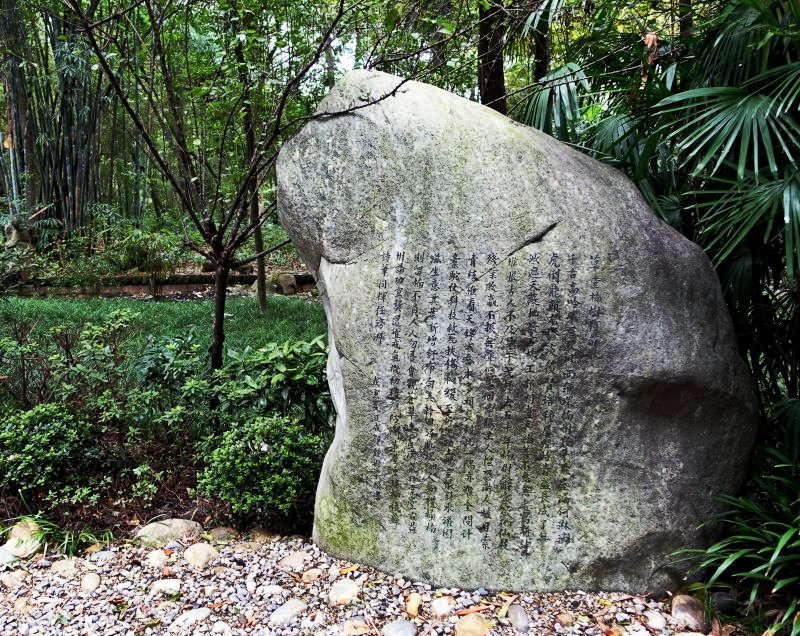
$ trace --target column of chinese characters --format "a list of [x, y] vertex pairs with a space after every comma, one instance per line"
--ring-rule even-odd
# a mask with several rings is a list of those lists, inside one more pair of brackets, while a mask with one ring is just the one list
[[[376, 498], [381, 497], [385, 481], [383, 472], [384, 462], [383, 458], [385, 437], [384, 430], [386, 408], [384, 386], [382, 382], [382, 370], [379, 366], [372, 380], [372, 432], [374, 439], [372, 448], [371, 467], [373, 479], [372, 484]], [[373, 327], [373, 339], [380, 349], [387, 343], [387, 306], [389, 282], [389, 272], [391, 264], [391, 254], [384, 251], [381, 255], [380, 276], [376, 301], [375, 317]]]
[[[474, 392], [475, 388], [474, 366], [476, 361], [475, 338], [477, 333], [476, 302], [478, 278], [477, 270], [478, 256], [472, 253], [467, 260], [466, 289], [465, 287], [466, 304], [462, 313], [463, 335], [463, 349], [461, 362], [462, 372], [462, 402], [464, 406], [464, 418], [465, 435], [472, 440], [477, 433], [477, 414], [475, 410]], [[477, 508], [477, 496], [475, 490], [476, 455], [468, 452], [464, 457], [461, 468], [462, 472], [461, 479], [462, 495], [464, 503], [461, 524], [461, 537], [468, 540], [472, 538]]]
[[569, 516], [571, 505], [572, 458], [570, 452], [574, 440], [575, 414], [575, 404], [574, 400], [576, 376], [575, 359], [577, 343], [577, 326], [581, 302], [578, 278], [579, 265], [577, 254], [569, 253], [566, 258], [567, 267], [566, 278], [567, 287], [566, 294], [566, 313], [564, 319], [564, 336], [561, 341], [560, 356], [562, 363], [562, 371], [559, 389], [559, 420], [563, 423], [559, 432], [558, 462], [555, 468], [555, 477], [557, 485], [556, 510], [557, 515], [556, 528], [556, 542], [561, 545], [567, 545], [573, 540], [569, 523]]
[[509, 405], [513, 404], [515, 399], [514, 384], [509, 380], [514, 376], [518, 333], [516, 293], [518, 274], [516, 257], [511, 256], [505, 263], [503, 303], [504, 307], [502, 314], [503, 324], [502, 356], [503, 360], [503, 374], [508, 380], [503, 383], [503, 400], [504, 408], [499, 412], [500, 438], [500, 459], [499, 480], [497, 485], [498, 503], [498, 548], [504, 550], [509, 549], [513, 533], [513, 518], [512, 514], [514, 485], [513, 470], [514, 463], [511, 456], [511, 447], [513, 440], [512, 423], [519, 417], [518, 413], [510, 410]]
[[400, 495], [401, 491], [399, 474], [401, 460], [398, 449], [403, 431], [403, 412], [401, 406], [401, 358], [406, 343], [401, 340], [406, 268], [405, 263], [406, 253], [399, 249], [394, 255], [393, 270], [393, 297], [390, 333], [391, 353], [388, 377], [389, 387], [387, 397], [391, 410], [388, 428], [388, 440], [386, 444], [386, 459], [388, 471], [387, 482], [387, 493], [389, 500], [389, 520], [393, 523], [400, 522]]
[[[425, 264], [427, 257], [426, 253], [421, 252], [413, 255], [411, 259], [412, 274], [409, 300], [410, 306], [409, 310], [407, 366], [406, 379], [405, 415], [408, 423], [407, 439], [415, 439], [420, 437], [419, 423], [417, 419], [417, 392], [420, 386], [420, 362], [421, 358], [420, 333], [423, 323], [421, 316], [423, 297], [425, 290]], [[407, 527], [410, 534], [416, 534], [418, 527], [417, 505], [418, 495], [414, 488], [405, 488], [406, 496], [403, 507], [407, 522]]]
[[429, 257], [428, 286], [428, 307], [425, 319], [426, 326], [424, 375], [425, 381], [424, 387], [427, 400], [423, 406], [422, 428], [424, 440], [420, 459], [425, 471], [429, 476], [423, 490], [425, 513], [425, 531], [434, 537], [434, 542], [438, 541], [436, 524], [438, 503], [436, 483], [431, 477], [437, 468], [434, 456], [436, 446], [434, 437], [435, 433], [433, 405], [435, 398], [433, 394], [436, 379], [440, 372], [438, 320], [441, 307], [439, 298], [442, 275], [442, 258], [440, 253], [436, 252]]
[[587, 312], [587, 343], [591, 351], [595, 351], [598, 343], [600, 310], [601, 300], [599, 281], [600, 255], [589, 255], [590, 277], [590, 285], [589, 306]]

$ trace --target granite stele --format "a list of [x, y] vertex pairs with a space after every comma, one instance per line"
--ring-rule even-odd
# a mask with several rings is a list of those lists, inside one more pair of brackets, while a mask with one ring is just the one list
[[439, 585], [507, 590], [612, 589], [645, 592], [672, 586], [682, 573], [669, 563], [673, 550], [701, 545], [708, 539], [698, 527], [720, 509], [715, 496], [733, 492], [741, 483], [754, 432], [754, 399], [746, 368], [738, 354], [717, 278], [702, 250], [656, 218], [635, 187], [623, 174], [493, 111], [434, 87], [375, 72], [357, 71], [346, 75], [320, 106], [320, 114], [283, 148], [277, 165], [280, 218], [317, 281], [329, 322], [329, 381], [338, 417], [335, 437], [324, 464], [316, 502], [314, 539], [331, 554]]

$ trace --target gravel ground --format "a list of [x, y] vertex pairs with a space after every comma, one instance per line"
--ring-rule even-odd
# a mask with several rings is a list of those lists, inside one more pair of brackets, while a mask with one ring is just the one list
[[[501, 594], [435, 588], [332, 558], [303, 537], [271, 537], [263, 533], [253, 541], [237, 540], [226, 543], [202, 541], [188, 553], [176, 542], [155, 550], [123, 542], [71, 562], [39, 556], [0, 576], [0, 635], [56, 634], [63, 635], [160, 634], [349, 635], [368, 634], [394, 636], [428, 635], [519, 634], [509, 619], [524, 632], [527, 614], [529, 634], [645, 635], [678, 633], [677, 625], [660, 602], [618, 593]], [[421, 600], [415, 617], [414, 600]]]

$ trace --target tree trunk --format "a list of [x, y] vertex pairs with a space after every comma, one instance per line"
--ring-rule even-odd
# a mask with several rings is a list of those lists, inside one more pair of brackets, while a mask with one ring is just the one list
[[211, 351], [211, 367], [216, 370], [222, 368], [223, 364], [224, 328], [224, 319], [228, 279], [230, 270], [228, 266], [216, 265], [215, 276], [214, 314], [213, 319]]
[[550, 57], [550, 40], [549, 31], [550, 27], [549, 18], [549, 12], [540, 20], [536, 29], [533, 33], [534, 57], [534, 80], [537, 82], [546, 76], [549, 71]]
[[678, 11], [680, 27], [679, 31], [680, 41], [683, 48], [688, 47], [688, 42], [693, 30], [693, 17], [692, 0], [679, 0], [678, 5]]
[[[238, 41], [236, 49], [236, 54], [243, 94], [244, 124], [246, 136], [247, 154], [248, 162], [252, 162], [256, 156], [258, 151], [256, 146], [255, 123], [250, 86], [242, 43]], [[254, 177], [248, 185], [250, 223], [255, 225], [254, 235], [255, 251], [258, 255], [264, 250], [263, 235], [259, 218], [260, 214], [258, 186], [258, 180]], [[256, 280], [257, 296], [261, 312], [266, 313], [268, 308], [267, 304], [265, 266], [265, 258], [262, 254], [256, 260], [257, 273]]]
[[490, 107], [501, 113], [506, 115], [507, 109], [503, 61], [505, 12], [501, 3], [494, 2], [486, 8], [481, 4], [479, 11], [478, 69], [478, 81], [481, 103]]
[[[266, 289], [266, 273], [265, 262], [266, 258], [262, 255], [256, 259], [256, 276], [257, 296], [261, 313], [266, 313], [268, 309]], [[254, 193], [250, 211], [251, 218], [258, 218], [262, 210], [260, 194]], [[254, 232], [255, 252], [260, 253], [264, 251], [264, 245], [262, 229], [260, 225]]]

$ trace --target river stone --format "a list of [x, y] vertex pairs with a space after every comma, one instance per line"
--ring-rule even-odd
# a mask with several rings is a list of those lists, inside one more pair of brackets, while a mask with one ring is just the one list
[[178, 541], [198, 538], [203, 531], [201, 524], [192, 520], [178, 519], [166, 519], [164, 520], [156, 521], [146, 525], [137, 531], [136, 537], [142, 545], [155, 548], [167, 546], [172, 541]]
[[270, 627], [278, 627], [286, 625], [303, 612], [307, 608], [307, 604], [302, 599], [294, 598], [287, 601], [272, 613], [269, 619], [268, 623]]
[[38, 551], [42, 544], [42, 530], [38, 523], [30, 520], [23, 520], [18, 522], [9, 530], [6, 543], [2, 547], [5, 552], [18, 558], [23, 559], [28, 558]]
[[192, 565], [199, 569], [204, 569], [213, 561], [219, 558], [219, 553], [214, 547], [207, 543], [203, 542], [199, 542], [188, 547], [183, 554], [184, 559]]
[[315, 506], [314, 539], [327, 553], [440, 586], [513, 590], [608, 589], [644, 592], [675, 586], [683, 573], [668, 555], [676, 549], [703, 546], [711, 537], [699, 526], [721, 510], [718, 496], [733, 493], [741, 484], [755, 429], [755, 401], [746, 368], [739, 355], [717, 277], [703, 251], [657, 218], [631, 181], [620, 172], [487, 108], [431, 86], [363, 69], [347, 74], [320, 105], [319, 115], [283, 147], [278, 162], [278, 214], [307, 266], [317, 279], [329, 326], [328, 378], [337, 414], [336, 434], [323, 465]]

